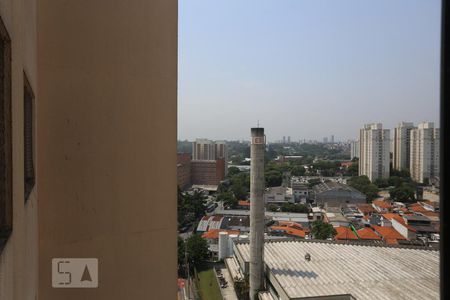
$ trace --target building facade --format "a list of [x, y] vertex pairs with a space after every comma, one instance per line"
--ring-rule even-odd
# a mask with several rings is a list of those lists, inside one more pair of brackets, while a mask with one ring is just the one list
[[218, 159], [216, 160], [191, 160], [191, 183], [197, 185], [211, 185], [215, 186], [219, 185], [220, 181], [224, 180], [225, 176], [225, 159]]
[[177, 156], [177, 183], [178, 187], [182, 190], [184, 190], [191, 186], [191, 155], [188, 153], [178, 153]]
[[393, 147], [393, 168], [397, 170], [410, 169], [410, 166], [411, 132], [415, 127], [414, 127], [413, 123], [407, 122], [400, 122], [394, 130]]
[[359, 175], [365, 175], [372, 181], [383, 178], [388, 178], [390, 173], [390, 129], [383, 129], [381, 123], [373, 124], [368, 124], [364, 125], [364, 128], [360, 129], [360, 148], [359, 171]]
[[413, 129], [411, 132], [410, 159], [410, 166], [411, 178], [416, 181], [422, 183], [435, 177], [439, 177], [439, 128], [434, 128], [434, 122], [423, 122], [418, 125], [417, 129]]
[[359, 140], [355, 140], [357, 141], [351, 141], [350, 143], [351, 153], [350, 158], [351, 160], [355, 158], [359, 158], [360, 156], [360, 147]]
[[[36, 161], [36, 107], [39, 103], [36, 48], [37, 44], [37, 16], [36, 7], [38, 1], [6, 0], [0, 2], [0, 299], [11, 300], [34, 299], [46, 299], [39, 296], [39, 244], [38, 223], [38, 190], [35, 183], [38, 171]], [[45, 197], [39, 197], [43, 203]]]

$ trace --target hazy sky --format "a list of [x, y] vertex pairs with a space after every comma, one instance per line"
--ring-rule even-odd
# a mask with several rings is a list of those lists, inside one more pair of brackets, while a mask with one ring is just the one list
[[252, 128], [260, 121], [269, 141], [278, 140], [285, 135], [296, 141], [303, 138], [321, 140], [325, 136], [335, 135], [335, 139], [355, 138], [363, 123], [382, 122], [385, 128], [393, 128], [400, 121], [439, 121], [440, 6], [441, 0], [378, 0], [374, 1], [346, 0], [180, 0], [179, 5], [179, 37], [178, 138], [190, 140], [199, 137], [214, 139], [248, 139]]

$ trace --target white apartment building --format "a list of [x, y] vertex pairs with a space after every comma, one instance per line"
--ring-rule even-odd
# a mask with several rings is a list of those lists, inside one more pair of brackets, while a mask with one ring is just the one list
[[439, 177], [439, 128], [434, 128], [434, 122], [423, 122], [418, 125], [417, 129], [411, 130], [410, 165], [410, 170], [412, 179], [418, 182], [423, 183], [425, 179], [429, 179], [433, 177]]
[[357, 158], [361, 157], [360, 156], [360, 151], [359, 140], [355, 140], [357, 141], [352, 141], [350, 142], [351, 150], [351, 155], [350, 159]]
[[393, 149], [393, 168], [397, 170], [410, 169], [410, 149], [411, 145], [410, 144], [411, 130], [415, 129], [413, 123], [409, 122], [400, 122], [394, 130]]
[[390, 129], [383, 129], [381, 123], [365, 124], [364, 128], [360, 129], [360, 148], [359, 171], [359, 175], [365, 175], [372, 181], [381, 178], [389, 178], [390, 150]]

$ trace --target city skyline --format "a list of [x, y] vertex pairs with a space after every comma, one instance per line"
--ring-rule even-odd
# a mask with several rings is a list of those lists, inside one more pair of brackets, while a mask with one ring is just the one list
[[440, 1], [397, 1], [379, 1], [369, 4], [356, 1], [325, 2], [321, 1], [245, 1], [198, 1], [180, 2], [179, 13], [179, 65], [178, 140], [188, 140], [203, 137], [215, 140], [248, 140], [247, 127], [265, 126], [269, 143], [289, 135], [294, 143], [301, 139], [321, 141], [323, 137], [334, 135], [337, 142], [358, 138], [358, 128], [367, 123], [383, 123], [384, 128], [395, 128], [400, 121], [419, 123], [427, 121], [439, 124]]

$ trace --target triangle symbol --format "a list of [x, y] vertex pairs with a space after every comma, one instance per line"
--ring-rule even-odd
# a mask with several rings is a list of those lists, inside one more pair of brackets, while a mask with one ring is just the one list
[[84, 270], [80, 281], [92, 281], [91, 276], [88, 269], [87, 265], [86, 265]]

